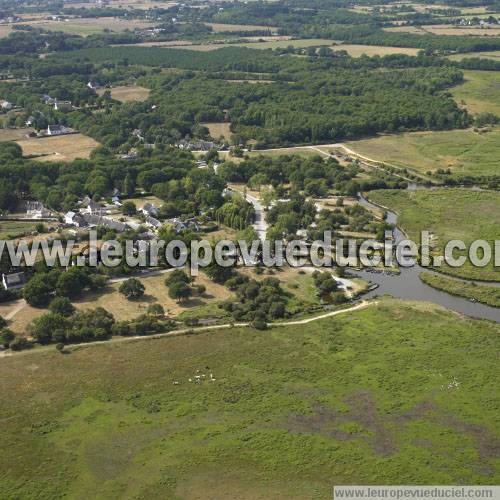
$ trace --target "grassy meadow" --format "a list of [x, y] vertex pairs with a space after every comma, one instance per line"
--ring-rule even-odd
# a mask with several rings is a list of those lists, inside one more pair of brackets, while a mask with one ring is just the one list
[[385, 135], [370, 139], [346, 142], [347, 146], [355, 152], [379, 161], [414, 170], [420, 173], [442, 169], [450, 169], [453, 174], [477, 176], [490, 175], [498, 175], [500, 164], [500, 128], [497, 127], [486, 133], [476, 133], [472, 129], [434, 132], [417, 132], [394, 135]]
[[471, 114], [477, 114], [485, 112], [489, 112], [500, 115], [500, 79], [498, 72], [490, 71], [464, 71], [464, 83], [451, 89], [451, 92], [454, 98], [460, 105], [464, 105]]
[[[386, 190], [373, 191], [368, 194], [370, 199], [398, 213], [398, 225], [403, 228], [412, 240], [416, 242], [420, 242], [420, 232], [425, 230], [430, 232], [434, 239], [436, 254], [443, 255], [443, 248], [449, 240], [461, 240], [468, 244], [479, 239], [488, 241], [492, 247], [495, 240], [500, 240], [500, 193], [491, 191], [479, 192], [463, 189], [436, 189], [432, 190], [402, 191]], [[474, 267], [468, 260], [463, 267], [453, 268], [442, 265], [440, 270], [460, 277], [493, 281], [500, 281], [500, 269], [494, 267], [492, 262], [486, 267]]]
[[198, 335], [78, 348], [64, 356], [52, 348], [5, 358], [0, 365], [0, 435], [3, 451], [0, 457], [0, 484], [3, 498], [108, 498], [330, 499], [333, 484], [496, 484], [500, 480], [497, 382], [500, 370], [497, 357], [499, 326], [494, 323], [468, 320], [427, 304], [412, 304], [386, 299], [374, 307], [298, 327], [277, 328], [263, 332], [247, 329], [233, 329]]

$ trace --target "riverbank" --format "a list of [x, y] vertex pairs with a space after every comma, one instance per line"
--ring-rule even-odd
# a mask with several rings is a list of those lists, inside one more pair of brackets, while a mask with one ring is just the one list
[[472, 301], [478, 302], [495, 307], [500, 307], [500, 288], [486, 285], [478, 284], [471, 282], [470, 283], [429, 272], [422, 272], [419, 276], [424, 283], [438, 290], [444, 291], [449, 294], [466, 298]]

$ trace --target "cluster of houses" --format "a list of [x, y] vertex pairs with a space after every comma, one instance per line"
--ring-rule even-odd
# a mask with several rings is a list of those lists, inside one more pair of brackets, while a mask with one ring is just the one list
[[500, 24], [500, 19], [497, 19], [492, 16], [488, 17], [490, 18], [484, 19], [475, 17], [471, 18], [462, 18], [459, 22], [459, 26], [475, 26], [477, 25], [481, 27], [488, 27], [488, 26]]

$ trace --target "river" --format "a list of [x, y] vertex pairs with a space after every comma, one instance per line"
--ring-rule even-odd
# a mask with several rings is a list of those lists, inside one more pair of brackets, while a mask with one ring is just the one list
[[[412, 267], [400, 267], [400, 273], [379, 272], [374, 270], [349, 270], [349, 272], [379, 286], [363, 296], [369, 298], [379, 295], [388, 294], [398, 298], [431, 302], [442, 306], [446, 308], [471, 317], [492, 320], [500, 323], [500, 309], [451, 295], [445, 292], [437, 290], [420, 281], [419, 274], [425, 271], [433, 271], [418, 264]], [[397, 214], [387, 210], [386, 219], [388, 223], [396, 226], [394, 230], [394, 239], [395, 245], [406, 238], [406, 235], [397, 226]], [[362, 205], [368, 208], [380, 209], [375, 205], [359, 194], [358, 199]], [[496, 282], [491, 286], [499, 286]]]

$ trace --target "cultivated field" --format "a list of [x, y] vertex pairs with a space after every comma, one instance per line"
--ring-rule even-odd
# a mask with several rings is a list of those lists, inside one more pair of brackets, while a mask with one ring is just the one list
[[[493, 191], [475, 191], [457, 188], [452, 189], [419, 190], [413, 191], [399, 190], [395, 191], [387, 190], [373, 191], [369, 193], [369, 198], [380, 204], [393, 210], [399, 214], [398, 225], [402, 227], [413, 241], [420, 242], [420, 231], [428, 231], [434, 236], [437, 255], [443, 255], [443, 249], [447, 242], [453, 240], [461, 240], [468, 244], [479, 239], [487, 241], [493, 246], [493, 242], [500, 239], [500, 193]], [[444, 272], [465, 278], [495, 281], [500, 281], [500, 268], [493, 268], [493, 261], [486, 267], [474, 267], [468, 260], [463, 267], [449, 268], [443, 265], [440, 269]], [[456, 252], [455, 257], [467, 254], [463, 252]]]
[[136, 28], [147, 28], [155, 25], [139, 19], [126, 19], [115, 17], [100, 17], [98, 18], [77, 18], [66, 21], [40, 20], [18, 23], [29, 25], [38, 28], [54, 31], [59, 31], [71, 34], [75, 34], [83, 36], [88, 36], [94, 34], [101, 33], [105, 30], [109, 30], [119, 32]]
[[458, 103], [465, 106], [471, 113], [475, 114], [488, 112], [500, 115], [500, 78], [498, 72], [488, 71], [464, 71], [465, 83], [450, 89], [453, 96]]
[[219, 49], [225, 47], [233, 47], [231, 46], [244, 47], [258, 49], [268, 49], [285, 48], [291, 46], [298, 48], [303, 48], [315, 46], [331, 45], [337, 43], [333, 40], [321, 39], [280, 39], [268, 41], [260, 41], [257, 39], [252, 42], [236, 43], [209, 43], [180, 46], [175, 48], [202, 51], [210, 51]]
[[344, 50], [352, 57], [360, 57], [364, 54], [368, 56], [381, 56], [395, 54], [399, 54], [416, 55], [419, 51], [419, 49], [394, 47], [350, 44], [333, 45], [331, 48], [334, 52]]
[[26, 139], [26, 136], [33, 132], [35, 132], [34, 129], [28, 128], [17, 128], [15, 129], [0, 129], [0, 142], [18, 141], [21, 140]]
[[232, 134], [230, 130], [230, 123], [217, 123], [214, 122], [210, 123], [201, 123], [200, 125], [204, 126], [208, 128], [211, 136], [216, 139], [222, 136], [226, 139], [230, 138]]
[[39, 161], [71, 161], [78, 158], [89, 158], [91, 151], [100, 145], [98, 142], [91, 138], [79, 133], [59, 136], [47, 137], [21, 140], [16, 142], [22, 147], [24, 156], [36, 156]]
[[253, 25], [226, 24], [218, 23], [204, 23], [211, 27], [215, 33], [224, 32], [252, 31], [264, 31], [268, 30], [272, 33], [276, 33], [279, 29], [276, 27], [263, 26]]
[[8, 36], [12, 31], [12, 26], [10, 25], [9, 25], [4, 24], [0, 25], [0, 38], [3, 38]]
[[[80, 348], [64, 356], [52, 348], [3, 359], [0, 365], [0, 437], [2, 444], [0, 484], [4, 497], [137, 498], [297, 499], [330, 498], [333, 484], [362, 484], [371, 481], [386, 484], [497, 484], [500, 478], [496, 393], [500, 370], [497, 356], [500, 327], [494, 323], [468, 320], [430, 305], [384, 300], [377, 306], [302, 326], [278, 328], [266, 333], [248, 329], [232, 329], [197, 335]], [[200, 383], [188, 382], [203, 375]]]
[[381, 136], [376, 138], [356, 141], [346, 142], [346, 145], [357, 153], [371, 158], [401, 167], [406, 167], [422, 173], [439, 169], [451, 169], [452, 173], [477, 176], [486, 175], [497, 175], [500, 167], [500, 128], [495, 128], [490, 132], [479, 134], [470, 129], [438, 132], [420, 132]]
[[[133, 86], [120, 86], [114, 87], [110, 89], [112, 98], [121, 102], [129, 102], [133, 101], [140, 102], [147, 100], [150, 94], [150, 89], [139, 86], [131, 85]], [[99, 89], [98, 94], [102, 96], [107, 89]]]
[[27, 233], [35, 230], [36, 224], [35, 222], [19, 221], [9, 220], [0, 220], [0, 239], [4, 240], [17, 238]]
[[[120, 8], [132, 10], [138, 9], [147, 10], [154, 8], [167, 9], [178, 4], [172, 1], [152, 0], [107, 0], [106, 5], [111, 8]], [[97, 3], [86, 2], [70, 3], [72, 2], [65, 2], [65, 7], [70, 8], [95, 8]]]

